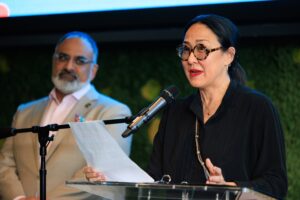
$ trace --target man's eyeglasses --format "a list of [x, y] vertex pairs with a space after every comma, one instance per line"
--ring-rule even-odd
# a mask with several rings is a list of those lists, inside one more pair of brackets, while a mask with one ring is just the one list
[[211, 52], [213, 52], [221, 49], [222, 47], [215, 48], [211, 49], [206, 48], [203, 44], [199, 44], [195, 45], [193, 49], [189, 48], [187, 45], [183, 44], [176, 49], [179, 57], [180, 57], [182, 61], [187, 61], [189, 57], [191, 52], [193, 52], [194, 56], [198, 59], [196, 60], [205, 60]]
[[[82, 56], [78, 56], [73, 59], [76, 65], [79, 66], [85, 66], [83, 65], [94, 63], [94, 61], [92, 60], [90, 60]], [[56, 53], [55, 52], [54, 57], [57, 62], [63, 63], [68, 62], [71, 58], [68, 54], [62, 53]]]

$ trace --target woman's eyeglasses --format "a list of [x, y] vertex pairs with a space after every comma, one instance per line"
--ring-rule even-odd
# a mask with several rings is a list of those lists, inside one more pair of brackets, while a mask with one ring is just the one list
[[193, 52], [194, 56], [198, 59], [196, 60], [205, 60], [211, 52], [213, 52], [221, 49], [222, 47], [215, 48], [211, 49], [206, 48], [203, 44], [199, 44], [195, 45], [192, 49], [187, 46], [188, 45], [183, 44], [176, 48], [178, 55], [181, 59], [183, 61], [187, 61], [189, 57], [191, 52]]

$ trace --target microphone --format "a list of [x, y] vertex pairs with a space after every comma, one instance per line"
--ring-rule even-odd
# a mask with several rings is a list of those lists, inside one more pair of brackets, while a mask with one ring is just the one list
[[12, 136], [16, 135], [15, 128], [0, 128], [0, 139], [6, 138]]
[[130, 135], [135, 131], [142, 125], [146, 123], [152, 119], [158, 112], [159, 111], [168, 104], [174, 101], [177, 96], [179, 92], [176, 86], [171, 86], [162, 91], [160, 97], [153, 103], [149, 106], [143, 109], [134, 117], [133, 118], [132, 122], [128, 125], [126, 130], [122, 133], [122, 137], [127, 137]]

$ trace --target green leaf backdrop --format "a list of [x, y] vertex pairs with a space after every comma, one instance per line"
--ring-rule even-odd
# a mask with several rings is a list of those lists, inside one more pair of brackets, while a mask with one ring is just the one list
[[[97, 89], [127, 104], [132, 110], [133, 114], [151, 103], [159, 94], [161, 90], [172, 84], [176, 85], [181, 91], [180, 96], [183, 97], [193, 91], [189, 86], [185, 78], [175, 51], [176, 43], [155, 42], [151, 44], [106, 44], [100, 47], [100, 54], [99, 59], [100, 69], [96, 78], [93, 82]], [[294, 42], [258, 41], [254, 39], [247, 41], [240, 47], [239, 56], [240, 62], [248, 74], [248, 85], [263, 92], [271, 98], [279, 111], [285, 133], [289, 184], [289, 190], [287, 199], [300, 199], [300, 195], [297, 190], [300, 186], [300, 127], [300, 80], [300, 45]], [[52, 87], [50, 79], [51, 67], [52, 46], [32, 46], [34, 47], [0, 48], [0, 86], [1, 92], [0, 103], [2, 107], [0, 114], [0, 127], [10, 126], [11, 120], [18, 104], [47, 95]], [[143, 168], [146, 168], [152, 146], [151, 142], [157, 128], [159, 116], [147, 125], [141, 128], [134, 136], [131, 158]]]

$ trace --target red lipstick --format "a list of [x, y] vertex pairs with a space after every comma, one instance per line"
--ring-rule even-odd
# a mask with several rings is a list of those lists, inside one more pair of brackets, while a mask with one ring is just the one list
[[202, 70], [192, 69], [189, 70], [190, 76], [191, 77], [195, 77], [200, 75], [204, 72]]

